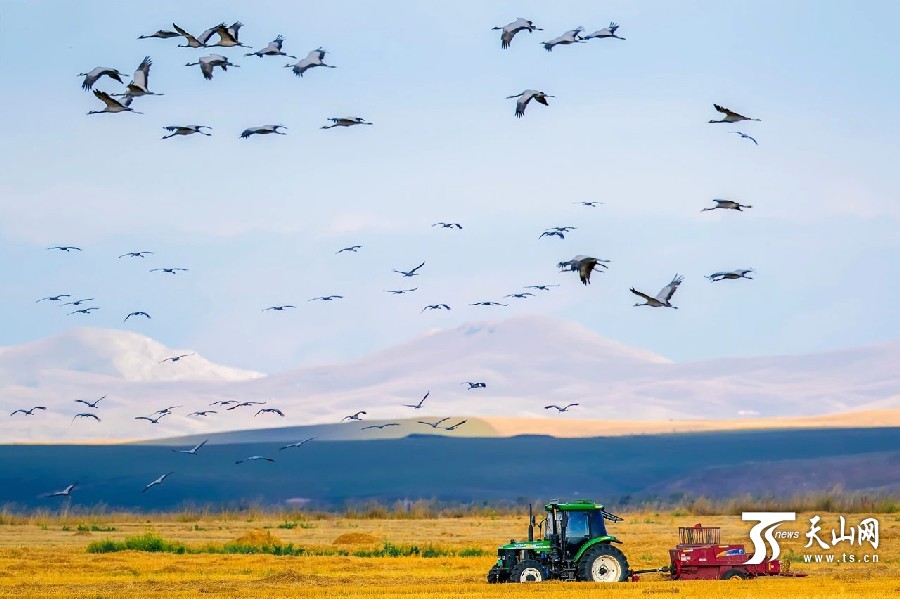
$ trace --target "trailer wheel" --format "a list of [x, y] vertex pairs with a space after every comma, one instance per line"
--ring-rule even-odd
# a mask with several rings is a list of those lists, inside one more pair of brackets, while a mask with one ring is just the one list
[[590, 548], [583, 554], [578, 563], [576, 572], [578, 580], [596, 582], [626, 582], [629, 574], [629, 565], [626, 557], [618, 548], [607, 544], [600, 544]]
[[505, 578], [503, 570], [498, 565], [494, 565], [489, 571], [487, 575], [487, 582], [490, 584], [494, 584], [504, 582]]
[[731, 569], [721, 574], [721, 580], [745, 580], [749, 578], [748, 574], [745, 571], [737, 569]]
[[515, 566], [510, 573], [510, 582], [522, 583], [533, 582], [542, 582], [545, 578], [541, 564], [535, 560], [524, 560]]

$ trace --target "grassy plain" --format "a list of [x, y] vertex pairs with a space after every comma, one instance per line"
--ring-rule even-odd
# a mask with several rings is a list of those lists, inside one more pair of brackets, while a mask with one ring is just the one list
[[[167, 517], [56, 518], [38, 517], [0, 526], [0, 597], [268, 597], [387, 597], [391, 598], [502, 597], [691, 597], [884, 597], [900, 595], [900, 514], [880, 514], [880, 548], [839, 545], [836, 552], [878, 553], [879, 564], [849, 563], [805, 564], [797, 560], [803, 549], [810, 514], [800, 514], [796, 523], [782, 525], [781, 530], [799, 530], [802, 540], [782, 541], [782, 548], [793, 561], [792, 570], [809, 574], [808, 578], [776, 578], [745, 581], [668, 581], [663, 574], [645, 574], [639, 583], [604, 586], [581, 583], [546, 583], [539, 585], [486, 585], [484, 575], [495, 560], [496, 545], [525, 535], [526, 518], [508, 516], [423, 519], [353, 519], [342, 517], [291, 519], [261, 516], [202, 519]], [[634, 569], [656, 567], [668, 564], [667, 549], [677, 543], [677, 527], [698, 523], [722, 526], [723, 541], [748, 543], [748, 525], [735, 516], [691, 516], [668, 512], [627, 513], [625, 521], [610, 526], [611, 532], [626, 541], [622, 547]], [[98, 554], [86, 552], [90, 543], [107, 539], [119, 541], [150, 531], [193, 548], [222, 546], [242, 536], [272, 535], [285, 545], [289, 543], [320, 553], [346, 552], [352, 555], [183, 554], [130, 551]], [[483, 550], [483, 555], [470, 557], [353, 557], [354, 552], [381, 547], [385, 541], [401, 546], [432, 546], [443, 551]], [[838, 515], [821, 513], [824, 539], [838, 523]], [[848, 523], [855, 524], [862, 516], [848, 515]]]

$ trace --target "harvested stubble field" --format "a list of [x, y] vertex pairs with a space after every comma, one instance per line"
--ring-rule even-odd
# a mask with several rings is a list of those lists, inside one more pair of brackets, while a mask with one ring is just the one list
[[[853, 563], [807, 564], [794, 560], [793, 570], [810, 574], [807, 578], [776, 578], [747, 581], [669, 581], [661, 574], [644, 575], [639, 583], [603, 586], [584, 583], [546, 583], [538, 585], [486, 585], [485, 574], [495, 560], [496, 545], [511, 538], [524, 538], [526, 518], [357, 519], [335, 518], [290, 520], [266, 518], [177, 521], [173, 518], [37, 518], [0, 526], [0, 597], [266, 597], [407, 597], [551, 597], [556, 598], [664, 596], [693, 597], [900, 597], [900, 516], [882, 513], [878, 564]], [[670, 513], [628, 514], [625, 521], [611, 526], [611, 532], [626, 541], [622, 547], [634, 568], [649, 568], [668, 564], [667, 549], [677, 542], [677, 527], [701, 523], [722, 526], [723, 541], [748, 543], [748, 525], [735, 516], [683, 516]], [[186, 553], [132, 551], [88, 553], [89, 545], [111, 549], [129, 538], [144, 537]], [[782, 549], [789, 555], [803, 553], [809, 513], [792, 525], [784, 524], [780, 529], [801, 531], [801, 540], [782, 541]], [[225, 551], [271, 550], [274, 543], [301, 555], [244, 554]], [[820, 513], [827, 534], [839, 515]]]

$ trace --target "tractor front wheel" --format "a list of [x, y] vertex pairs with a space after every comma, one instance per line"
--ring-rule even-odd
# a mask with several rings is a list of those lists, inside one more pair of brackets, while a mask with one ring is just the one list
[[600, 544], [589, 548], [582, 556], [577, 565], [577, 578], [582, 581], [599, 582], [626, 582], [629, 574], [629, 567], [626, 556], [616, 547], [606, 544]]
[[494, 584], [506, 581], [505, 580], [505, 574], [501, 567], [495, 564], [489, 571], [487, 575], [487, 582], [490, 584]]
[[525, 560], [514, 566], [510, 573], [510, 582], [522, 583], [533, 582], [541, 582], [545, 579], [542, 566], [537, 560]]

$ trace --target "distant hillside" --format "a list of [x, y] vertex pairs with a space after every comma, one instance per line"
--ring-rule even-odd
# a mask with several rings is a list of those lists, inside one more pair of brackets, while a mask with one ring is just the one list
[[[400, 439], [361, 441], [313, 441], [297, 449], [279, 450], [281, 442], [210, 444], [194, 455], [175, 454], [170, 446], [148, 445], [59, 446], [0, 446], [0, 503], [12, 508], [54, 507], [61, 502], [38, 497], [78, 480], [79, 486], [72, 500], [75, 505], [149, 510], [176, 509], [189, 505], [233, 508], [250, 505], [287, 506], [293, 501], [309, 501], [318, 506], [335, 506], [351, 500], [417, 498], [470, 501], [559, 496], [597, 498], [615, 506], [624, 496], [669, 498], [672, 493], [726, 497], [745, 493], [789, 496], [798, 492], [829, 490], [839, 483], [846, 491], [897, 492], [900, 478], [900, 452], [897, 428], [746, 431], [567, 439], [538, 436], [502, 438], [457, 438], [417, 435]], [[164, 472], [174, 472], [160, 487], [141, 494], [142, 487]], [[234, 463], [252, 454], [275, 458], [275, 462]]]
[[[0, 348], [0, 411], [43, 404], [48, 410], [30, 417], [0, 418], [0, 439], [26, 442], [127, 440], [339, 422], [344, 416], [365, 409], [367, 419], [378, 420], [469, 414], [477, 418], [529, 418], [553, 416], [555, 420], [665, 421], [808, 417], [859, 411], [900, 409], [900, 342], [810, 355], [673, 363], [653, 353], [608, 340], [578, 324], [544, 316], [526, 316], [495, 322], [473, 323], [420, 336], [407, 343], [349, 362], [301, 368], [268, 376], [212, 363], [195, 354], [175, 363], [159, 361], [191, 350], [171, 349], [141, 335], [120, 331], [76, 329], [55, 337], [18, 346]], [[232, 410], [210, 405], [221, 400], [256, 401], [283, 410], [285, 418], [257, 413], [253, 407]], [[107, 394], [97, 413], [103, 422], [71, 419], [83, 407], [72, 400], [96, 398]], [[134, 418], [168, 406], [180, 406], [154, 426]], [[558, 416], [543, 408], [549, 404], [580, 404]], [[419, 412], [403, 406], [418, 402], [427, 391], [431, 393]], [[469, 390], [464, 381], [485, 381], [486, 388]], [[192, 411], [216, 410], [206, 417], [187, 417]]]
[[[38, 386], [57, 381], [78, 384], [89, 384], [94, 377], [134, 382], [183, 381], [242, 381], [260, 378], [264, 374], [214, 364], [198, 355], [190, 356], [175, 363], [160, 361], [173, 356], [193, 353], [189, 351], [171, 349], [145, 336], [128, 331], [90, 328], [74, 328], [49, 338], [12, 347], [0, 347], [0, 385]], [[96, 382], [113, 382], [108, 379]]]

